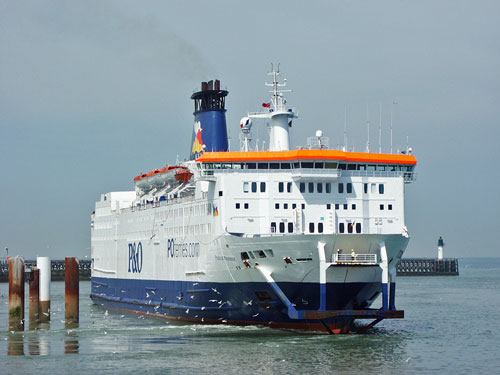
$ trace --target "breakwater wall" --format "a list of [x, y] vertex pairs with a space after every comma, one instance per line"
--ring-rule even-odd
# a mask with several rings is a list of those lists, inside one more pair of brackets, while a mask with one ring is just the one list
[[[51, 281], [65, 281], [65, 260], [51, 260]], [[91, 260], [81, 260], [79, 263], [79, 280], [90, 280], [91, 272]], [[1, 259], [0, 264], [0, 282], [9, 282], [9, 275], [8, 262]], [[36, 260], [25, 260], [25, 272], [31, 272], [32, 269], [36, 267]]]
[[446, 258], [442, 259], [430, 258], [403, 258], [396, 266], [397, 276], [459, 276], [458, 258]]

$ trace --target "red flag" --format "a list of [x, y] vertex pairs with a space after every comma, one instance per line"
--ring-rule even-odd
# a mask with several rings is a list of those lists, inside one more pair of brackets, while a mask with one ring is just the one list
[[262, 107], [269, 108], [270, 108], [271, 104], [272, 103], [262, 103]]

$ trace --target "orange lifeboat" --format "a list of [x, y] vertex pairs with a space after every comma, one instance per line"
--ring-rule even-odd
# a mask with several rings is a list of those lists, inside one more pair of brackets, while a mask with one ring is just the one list
[[175, 176], [176, 180], [182, 183], [186, 183], [190, 180], [193, 175], [194, 174], [187, 169], [183, 169], [179, 171], [178, 171]]

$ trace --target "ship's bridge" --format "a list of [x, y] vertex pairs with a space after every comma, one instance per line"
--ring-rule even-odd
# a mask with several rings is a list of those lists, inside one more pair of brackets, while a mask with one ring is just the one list
[[362, 153], [348, 152], [333, 150], [295, 150], [293, 151], [216, 152], [206, 152], [196, 161], [199, 169], [201, 178], [209, 178], [215, 174], [240, 172], [247, 173], [291, 173], [294, 181], [308, 180], [310, 181], [333, 180], [341, 176], [378, 177], [403, 177], [406, 183], [414, 182], [415, 176], [414, 169], [418, 160], [412, 155]]

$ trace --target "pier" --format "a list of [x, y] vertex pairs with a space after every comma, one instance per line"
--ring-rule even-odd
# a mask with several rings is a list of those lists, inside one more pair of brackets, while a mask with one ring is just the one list
[[396, 266], [397, 276], [459, 276], [458, 258], [445, 258], [441, 259], [431, 258], [403, 258]]
[[[51, 260], [51, 281], [65, 281], [65, 260]], [[90, 280], [91, 270], [91, 260], [81, 260], [79, 263], [79, 278], [81, 281], [86, 280]], [[9, 274], [8, 263], [6, 259], [0, 259], [0, 282], [9, 282]], [[36, 260], [25, 260], [25, 272], [31, 272], [36, 266]], [[27, 277], [26, 280], [30, 280]]]

